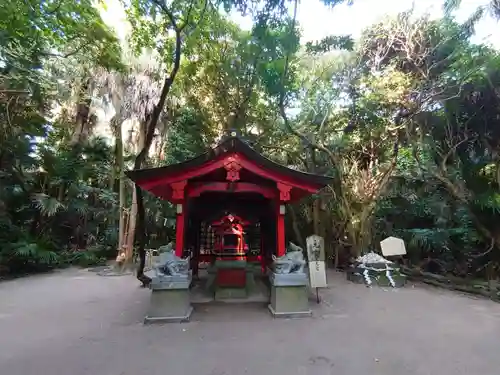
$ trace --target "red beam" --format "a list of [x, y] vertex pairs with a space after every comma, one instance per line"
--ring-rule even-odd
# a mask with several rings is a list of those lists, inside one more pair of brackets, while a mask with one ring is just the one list
[[[213, 260], [216, 256], [217, 255], [205, 254], [200, 254], [198, 257], [198, 262], [207, 262], [207, 263]], [[246, 256], [247, 263], [248, 262], [262, 262], [262, 257], [258, 255], [253, 255], [251, 256]]]
[[240, 183], [215, 182], [203, 184], [198, 184], [188, 189], [187, 195], [189, 198], [198, 197], [205, 192], [215, 192], [238, 193], [256, 193], [260, 194], [266, 198], [271, 199], [277, 196], [276, 190], [269, 187], [257, 185], [256, 184], [239, 182]]
[[238, 160], [242, 167], [255, 174], [260, 176], [280, 183], [284, 183], [300, 189], [305, 190], [311, 193], [314, 193], [318, 191], [318, 188], [307, 184], [300, 183], [290, 178], [280, 175], [277, 173], [267, 171], [261, 167], [251, 161], [247, 160], [241, 156]]
[[168, 184], [179, 181], [184, 180], [189, 180], [189, 179], [207, 174], [221, 168], [223, 168], [224, 164], [224, 159], [216, 160], [209, 162], [201, 167], [180, 173], [173, 176], [160, 176], [144, 181], [138, 181], [138, 183], [143, 189], [148, 190], [158, 185], [164, 184]]

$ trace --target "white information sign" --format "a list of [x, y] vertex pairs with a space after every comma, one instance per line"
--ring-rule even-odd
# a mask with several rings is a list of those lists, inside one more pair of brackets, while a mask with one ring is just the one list
[[311, 288], [322, 288], [327, 287], [326, 273], [325, 262], [324, 239], [317, 235], [312, 235], [306, 239], [307, 247], [307, 251], [309, 263], [309, 268], [310, 284]]
[[325, 261], [314, 261], [309, 263], [310, 286], [313, 288], [323, 288], [327, 287], [326, 273], [325, 266]]
[[394, 237], [389, 237], [380, 242], [381, 249], [383, 256], [397, 256], [404, 255], [406, 254], [406, 250], [404, 242], [402, 239]]

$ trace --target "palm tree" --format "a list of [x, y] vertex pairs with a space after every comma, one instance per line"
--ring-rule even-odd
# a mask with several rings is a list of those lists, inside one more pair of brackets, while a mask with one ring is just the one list
[[[113, 72], [101, 71], [97, 78], [97, 85], [100, 96], [104, 99], [103, 104], [111, 108], [114, 113], [110, 121], [110, 126], [115, 139], [116, 162], [115, 175], [119, 175], [119, 204], [120, 210], [118, 252], [118, 256], [128, 262], [132, 259], [137, 217], [137, 194], [133, 188], [132, 203], [130, 209], [126, 209], [126, 196], [124, 172], [124, 151], [136, 154], [142, 149], [145, 141], [147, 123], [160, 96], [162, 80], [160, 76], [161, 68], [158, 62], [159, 58], [150, 52], [137, 57], [130, 55], [126, 59], [132, 63], [126, 72]], [[154, 152], [162, 149], [162, 142], [166, 128], [165, 123], [167, 111], [171, 107], [172, 101], [170, 101], [162, 112], [156, 132], [158, 141], [152, 151]], [[124, 149], [123, 134], [127, 132], [131, 135], [128, 144], [133, 146], [127, 150]], [[128, 229], [126, 221], [128, 215]]]
[[[483, 17], [488, 14], [500, 21], [500, 0], [489, 0], [488, 4], [478, 6], [476, 10], [472, 15], [469, 20], [472, 21], [472, 26], [476, 23]], [[444, 12], [446, 17], [450, 17], [454, 11], [456, 11], [460, 6], [462, 2], [461, 0], [445, 0], [443, 7]]]

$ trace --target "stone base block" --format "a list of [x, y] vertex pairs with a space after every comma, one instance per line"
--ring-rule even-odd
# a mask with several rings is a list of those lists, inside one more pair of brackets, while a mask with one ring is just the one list
[[207, 268], [207, 271], [208, 275], [207, 280], [205, 286], [207, 290], [213, 293], [215, 290], [215, 282], [217, 275], [217, 270], [214, 265], [212, 265]]
[[170, 316], [154, 317], [147, 315], [144, 319], [144, 324], [165, 323], [180, 323], [189, 322], [193, 309], [194, 308], [190, 306], [186, 314], [182, 316]]
[[391, 276], [394, 286], [384, 272], [378, 272], [370, 271], [368, 274], [371, 284], [368, 284], [363, 273], [364, 270], [360, 268], [350, 268], [346, 273], [346, 279], [355, 283], [377, 286], [384, 287], [393, 287], [398, 288], [403, 287], [406, 283], [406, 276], [398, 272], [392, 272]]
[[221, 268], [217, 270], [216, 285], [220, 287], [235, 288], [244, 288], [246, 284], [246, 272], [245, 268]]
[[268, 274], [271, 285], [278, 286], [303, 286], [308, 285], [308, 276], [304, 273], [297, 273], [281, 274], [277, 274], [272, 272]]
[[276, 317], [290, 318], [299, 317], [311, 316], [312, 313], [309, 307], [308, 296], [308, 287], [305, 285], [299, 285], [281, 286], [271, 285], [271, 302], [268, 307], [273, 316]]
[[189, 321], [193, 309], [190, 304], [189, 289], [160, 289], [156, 290], [152, 290], [150, 304], [147, 316], [145, 318], [144, 323], [163, 322], [184, 322]]
[[249, 294], [251, 293], [255, 290], [256, 284], [254, 271], [251, 268], [247, 268], [246, 273], [246, 289]]
[[248, 293], [246, 288], [242, 288], [220, 287], [216, 287], [215, 294], [215, 300], [218, 301], [222, 301], [226, 299], [237, 299], [239, 298], [244, 299], [248, 297]]
[[287, 319], [294, 318], [312, 317], [312, 312], [311, 310], [300, 312], [276, 312], [273, 308], [271, 304], [270, 305], [269, 303], [268, 308], [270, 312], [274, 318], [289, 318]]

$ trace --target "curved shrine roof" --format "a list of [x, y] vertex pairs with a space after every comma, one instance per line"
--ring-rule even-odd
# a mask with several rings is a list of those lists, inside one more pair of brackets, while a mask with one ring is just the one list
[[207, 171], [215, 169], [220, 162], [233, 156], [244, 161], [243, 168], [250, 167], [250, 171], [270, 180], [287, 184], [295, 188], [311, 192], [319, 190], [333, 181], [333, 177], [308, 173], [292, 169], [274, 162], [260, 154], [238, 136], [233, 134], [226, 137], [215, 147], [205, 153], [184, 162], [160, 167], [146, 169], [126, 171], [125, 174], [142, 188], [151, 191], [154, 195], [163, 196], [153, 189], [158, 186], [196, 178], [208, 173]]

